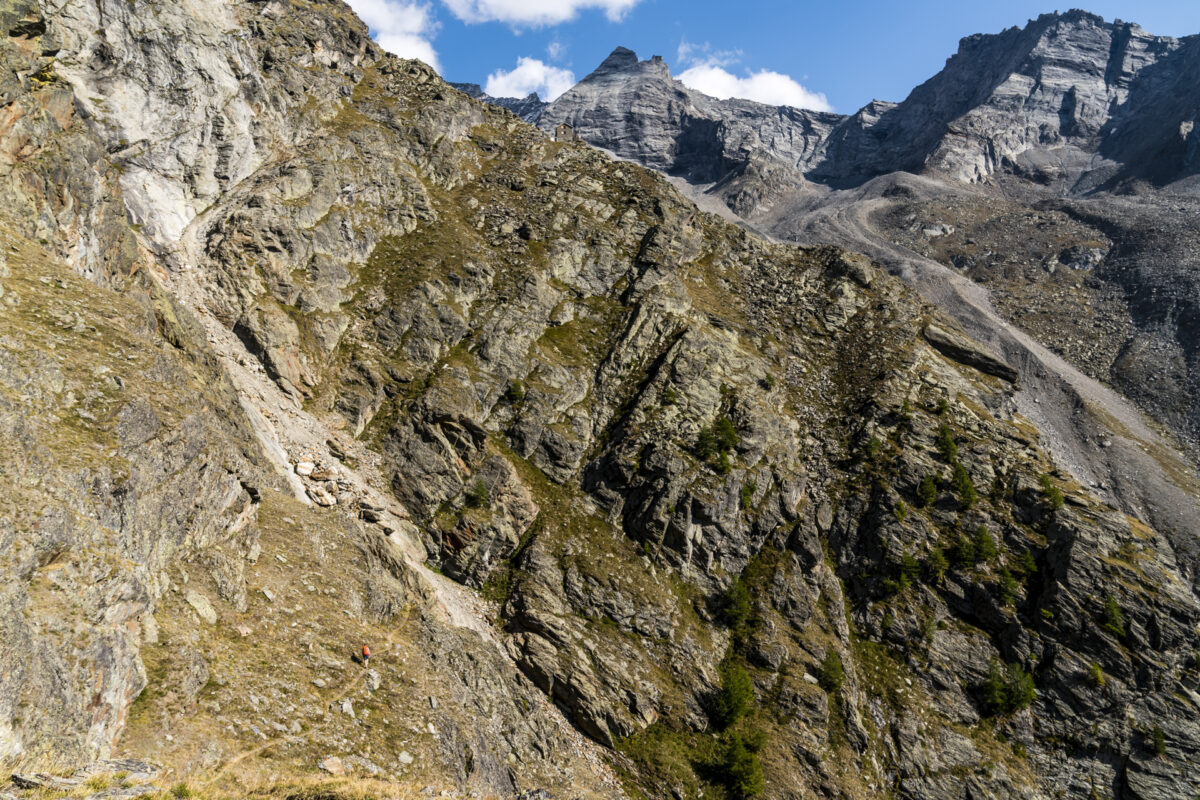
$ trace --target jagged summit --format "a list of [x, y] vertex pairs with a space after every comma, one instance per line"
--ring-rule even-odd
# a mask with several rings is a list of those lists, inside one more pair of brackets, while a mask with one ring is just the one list
[[590, 73], [582, 79], [581, 84], [616, 75], [650, 74], [670, 79], [669, 69], [661, 56], [655, 56], [644, 61], [640, 60], [636, 52], [623, 46], [619, 46]]
[[[737, 171], [753, 150], [802, 173], [809, 179], [842, 186], [894, 171], [934, 171], [962, 181], [982, 181], [1002, 171], [1019, 171], [1077, 192], [1133, 177], [1167, 182], [1187, 177], [1200, 168], [1190, 121], [1200, 90], [1186, 79], [1199, 68], [1188, 41], [1150, 35], [1134, 23], [1107, 20], [1082, 10], [1040, 15], [1023, 27], [965, 37], [942, 70], [897, 104], [875, 101], [851, 116], [761, 106], [745, 101], [716, 101], [675, 82], [662, 60], [639, 61], [635, 52], [620, 46], [573, 89], [548, 106], [539, 118], [543, 128], [568, 121], [587, 141], [663, 169], [693, 176], [699, 182], [713, 181]], [[1123, 121], [1137, 119], [1134, 135]], [[640, 122], [630, 122], [634, 101]]]
[[[1095, 163], [1091, 157], [1103, 148], [1101, 133], [1124, 116], [1135, 79], [1153, 65], [1169, 60], [1179, 44], [1174, 38], [1151, 36], [1132, 24], [1107, 22], [1090, 13], [1074, 11], [1042, 16], [1022, 28], [1011, 28], [997, 34], [966, 37], [941, 72], [917, 88], [902, 102], [866, 126], [851, 120], [832, 134], [825, 160], [815, 170], [818, 175], [839, 180], [900, 170], [942, 172], [960, 181], [982, 180], [1004, 168], [1040, 172], [1039, 179], [1073, 184], [1090, 172], [1089, 186], [1111, 179], [1123, 166], [1119, 163]], [[1043, 154], [1056, 150], [1057, 174], [1050, 171]], [[1155, 120], [1142, 120], [1143, 130]]]
[[639, 60], [635, 51], [619, 45], [601, 62], [591, 74], [592, 76], [609, 72], [617, 72], [626, 70], [637, 65]]
[[620, 46], [594, 71], [544, 109], [537, 124], [548, 132], [561, 123], [570, 124], [583, 139], [618, 154], [700, 183], [716, 182], [755, 152], [769, 151], [795, 169], [804, 169], [816, 157], [816, 150], [840, 115], [790, 108], [776, 108], [745, 100], [718, 100], [691, 89], [672, 76], [662, 57], [640, 60], [635, 52]]
[[528, 122], [535, 123], [547, 105], [535, 91], [522, 98], [508, 97], [494, 97], [487, 94], [479, 84], [473, 83], [450, 83], [449, 85], [475, 99], [494, 105], [506, 108]]

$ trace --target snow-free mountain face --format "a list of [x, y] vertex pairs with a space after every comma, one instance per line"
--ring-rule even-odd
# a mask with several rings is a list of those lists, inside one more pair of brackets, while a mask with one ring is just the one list
[[931, 172], [959, 182], [981, 181], [1001, 172], [1016, 172], [1067, 191], [1081, 191], [1129, 178], [1145, 178], [1161, 183], [1187, 178], [1198, 168], [1193, 119], [1200, 105], [1200, 87], [1194, 79], [1200, 69], [1200, 40], [1152, 36], [1132, 23], [1111, 23], [1082, 11], [1040, 16], [1025, 27], [965, 38], [944, 69], [899, 103], [876, 102], [849, 116], [709, 98], [674, 81], [662, 60], [639, 61], [633, 52], [619, 47], [602, 65], [542, 111], [539, 123], [547, 129], [566, 121], [586, 140], [656, 168], [687, 175], [699, 182], [713, 182], [741, 167], [750, 157], [767, 157], [804, 174], [810, 180], [842, 186], [894, 171]]
[[480, 84], [466, 83], [450, 83], [453, 87], [473, 98], [508, 109], [521, 118], [528, 122], [535, 123], [539, 119], [547, 104], [541, 100], [536, 92], [530, 94], [523, 98], [506, 98], [494, 97], [485, 93]]
[[716, 182], [755, 155], [768, 154], [774, 161], [803, 172], [817, 162], [824, 142], [841, 116], [792, 108], [778, 108], [744, 100], [718, 100], [686, 87], [671, 76], [668, 66], [658, 57], [641, 62], [633, 51], [618, 47], [598, 68], [544, 109], [537, 123], [548, 132], [563, 122], [572, 126], [580, 137], [620, 156], [701, 183]]
[[1186, 178], [1200, 165], [1188, 155], [1192, 119], [1200, 96], [1193, 77], [1197, 66], [1194, 42], [1152, 36], [1133, 23], [1110, 22], [1084, 12], [1043, 15], [1025, 27], [966, 38], [941, 72], [914, 90], [907, 99], [872, 119], [856, 115], [832, 135], [818, 175], [843, 181], [896, 171], [931, 171], [957, 181], [980, 181], [1002, 171], [1014, 171], [1066, 191], [1079, 192], [1122, 178], [1146, 176], [1165, 182]]
[[[587, 81], [600, 121], [610, 86], [632, 104], [612, 150], [662, 156], [775, 230], [858, 245], [889, 267], [902, 246], [930, 302], [853, 250], [774, 242], [698, 208], [659, 173], [533, 126], [450, 87], [425, 65], [384, 54], [341, 0], [0, 0], [0, 615], [0, 760], [19, 772], [2, 796], [104, 800], [142, 796], [332, 800], [388, 798], [820, 798], [1166, 800], [1199, 792], [1197, 492], [1175, 450], [1108, 386], [1075, 375], [981, 302], [967, 269], [1053, 288], [1053, 305], [1096, 300], [1091, 320], [1119, 326], [1115, 302], [1079, 275], [1101, 280], [1131, 238], [1085, 212], [894, 172], [840, 193], [805, 179], [843, 118], [704, 98], [676, 87], [663, 64], [620, 51]], [[982, 240], [1009, 258], [1054, 244], [1054, 263], [997, 262]], [[1160, 362], [1151, 337], [1126, 360], [1150, 369]], [[977, 259], [952, 273], [939, 259]]]
[[[1156, 37], [1136, 25], [1073, 11], [1047, 15], [997, 34], [967, 36], [943, 69], [899, 103], [875, 101], [849, 117], [709, 98], [673, 80], [666, 65], [619, 47], [597, 70], [544, 109], [538, 122], [547, 132], [565, 121], [585, 140], [632, 160], [687, 179], [696, 190], [707, 190], [754, 227], [780, 238], [809, 243], [836, 242], [869, 252], [957, 316], [973, 333], [1061, 378], [1063, 371], [1012, 338], [1011, 325], [1082, 374], [1065, 379], [1075, 403], [1100, 390], [1080, 383], [1086, 377], [1116, 390], [1194, 449], [1200, 439], [1200, 253], [1195, 241], [1195, 177], [1200, 139], [1193, 120], [1200, 109], [1200, 37]], [[1139, 470], [1126, 469], [1098, 449], [1095, 437], [1064, 419], [1056, 424], [1062, 459], [1076, 464], [1080, 478], [1118, 493]], [[923, 258], [984, 285], [992, 292], [986, 304], [962, 295], [980, 293], [969, 287], [947, 298], [947, 280], [915, 266]]]

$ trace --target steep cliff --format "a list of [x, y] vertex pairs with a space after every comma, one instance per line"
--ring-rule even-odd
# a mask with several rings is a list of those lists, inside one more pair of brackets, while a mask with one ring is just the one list
[[690, 89], [672, 77], [662, 59], [639, 61], [634, 51], [618, 47], [599, 67], [543, 110], [536, 123], [548, 132], [562, 122], [570, 124], [581, 138], [621, 156], [669, 173], [685, 176], [694, 183], [711, 183], [721, 179], [756, 155], [766, 154], [791, 170], [793, 179], [819, 162], [822, 145], [841, 116], [786, 107], [777, 108], [743, 100], [717, 100]]
[[675, 81], [662, 61], [639, 61], [633, 52], [619, 47], [598, 69], [544, 109], [537, 121], [546, 129], [566, 120], [587, 140], [658, 169], [689, 175], [698, 183], [713, 182], [739, 169], [752, 156], [764, 157], [802, 173], [807, 179], [836, 186], [856, 185], [875, 176], [898, 171], [925, 172], [968, 184], [1012, 171], [1040, 184], [1077, 193], [1138, 178], [1165, 184], [1190, 177], [1196, 171], [1194, 119], [1198, 40], [1153, 36], [1132, 23], [1110, 22], [1082, 11], [1041, 15], [1024, 27], [966, 37], [942, 70], [899, 103], [875, 101], [851, 116], [710, 98]]
[[[757, 230], [800, 243], [835, 243], [869, 253], [1018, 365], [1026, 391], [1022, 410], [1046, 429], [1058, 463], [1126, 509], [1177, 530], [1180, 543], [1194, 537], [1194, 504], [1174, 491], [1173, 473], [1193, 471], [1200, 425], [1194, 292], [1188, 291], [1194, 275], [1191, 115], [1196, 38], [1155, 37], [1133, 25], [1075, 11], [1044, 16], [998, 34], [967, 37], [944, 69], [900, 103], [873, 102], [849, 118], [705, 98], [672, 79], [664, 66], [619, 50], [597, 71], [542, 112], [543, 127], [561, 119], [573, 123], [587, 141], [647, 165], [688, 178], [693, 190], [718, 199]], [[1167, 454], [1167, 465], [1139, 463], [1138, 450]], [[698, 138], [687, 132], [704, 129], [714, 135]]]
[[[135, 757], [157, 762], [187, 792], [287, 797], [446, 795], [873, 797], [1170, 797], [1200, 789], [1188, 766], [1200, 749], [1193, 642], [1200, 609], [1174, 539], [1093, 495], [1052, 464], [1019, 406], [1014, 367], [865, 258], [839, 249], [775, 245], [699, 210], [659, 175], [576, 142], [553, 142], [536, 128], [450, 88], [424, 65], [383, 55], [340, 1], [198, 2], [170, 5], [80, 0], [53, 7], [8, 0], [5, 19], [6, 278], [24, 322], [10, 337], [4, 437], [45, 459], [5, 483], [5, 502], [37, 518], [15, 517], [7, 586], [15, 608], [1, 641], [6, 665], [37, 652], [33, 670], [5, 669], [1, 727], [9, 756]], [[365, 642], [375, 651], [368, 665], [347, 663]]]

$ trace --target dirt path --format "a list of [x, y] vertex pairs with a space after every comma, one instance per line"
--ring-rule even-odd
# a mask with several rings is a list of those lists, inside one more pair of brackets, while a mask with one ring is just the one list
[[[239, 752], [233, 755], [208, 779], [201, 784], [205, 788], [209, 787], [226, 775], [236, 766], [248, 758], [255, 757], [273, 746], [288, 744], [310, 736], [321, 729], [330, 722], [327, 715], [326, 721], [301, 733], [283, 735], [267, 740], [256, 746]], [[343, 692], [329, 701], [328, 705], [338, 704], [349, 697], [362, 683], [367, 674], [367, 668], [358, 671], [357, 676], [346, 685]], [[393, 643], [389, 636], [389, 645]]]
[[834, 244], [866, 254], [902, 278], [932, 304], [953, 315], [971, 336], [999, 353], [1020, 372], [1019, 411], [1043, 432], [1042, 444], [1061, 467], [1102, 498], [1170, 534], [1175, 544], [1191, 551], [1200, 539], [1200, 494], [1194, 468], [1130, 401], [1082, 372], [1000, 316], [984, 287], [944, 266], [890, 241], [873, 230], [870, 219], [891, 203], [887, 199], [862, 197], [859, 192], [842, 192], [826, 198], [820, 208], [772, 221], [774, 231], [787, 230], [791, 240], [808, 244]]

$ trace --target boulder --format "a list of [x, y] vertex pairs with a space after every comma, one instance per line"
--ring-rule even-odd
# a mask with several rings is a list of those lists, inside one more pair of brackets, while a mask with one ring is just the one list
[[1010, 383], [1015, 383], [1018, 378], [1018, 372], [997, 356], [966, 336], [949, 331], [934, 324], [929, 324], [922, 333], [927, 342], [943, 355], [955, 361], [972, 367], [982, 372], [1002, 379]]

